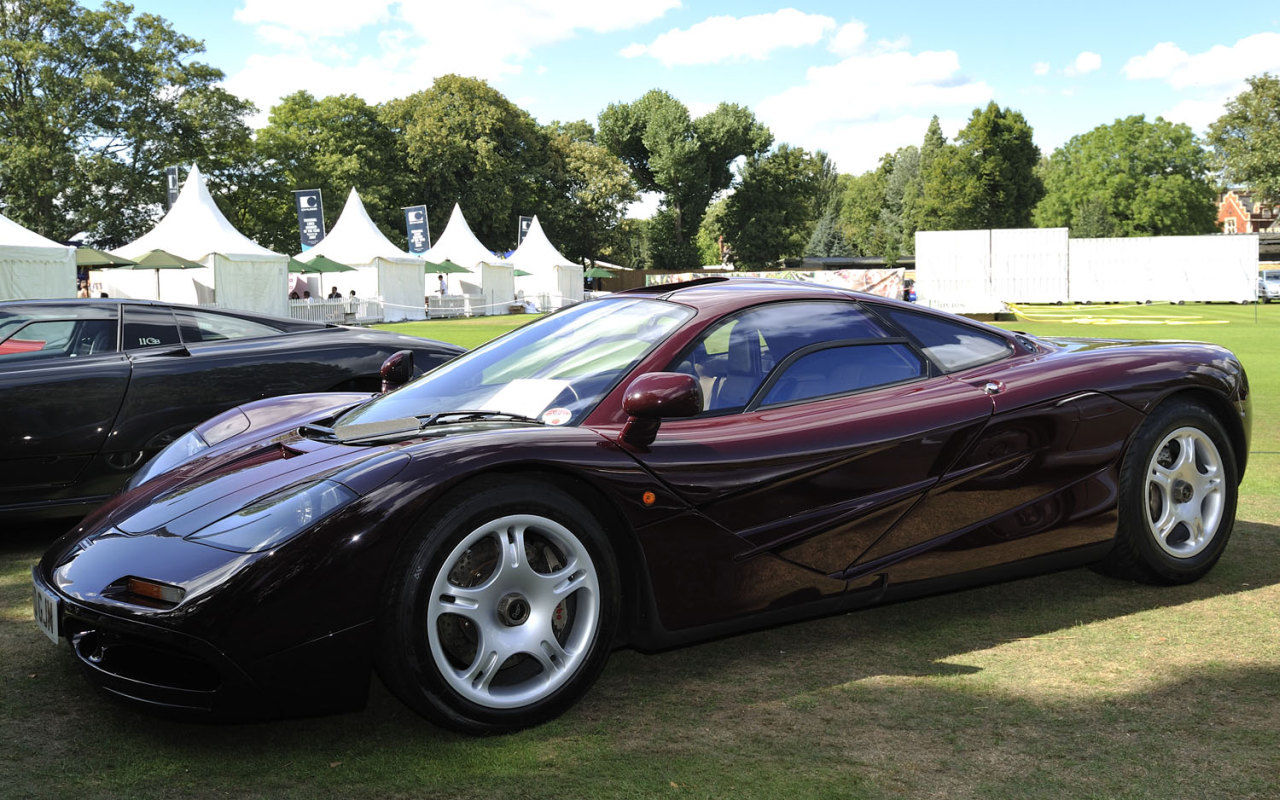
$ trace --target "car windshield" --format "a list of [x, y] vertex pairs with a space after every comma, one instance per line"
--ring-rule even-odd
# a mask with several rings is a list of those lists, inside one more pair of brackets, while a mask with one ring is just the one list
[[623, 378], [651, 349], [670, 335], [693, 314], [692, 309], [665, 301], [619, 297], [586, 302], [546, 317], [461, 356], [396, 391], [383, 395], [345, 414], [337, 422], [337, 428], [459, 411], [483, 411], [531, 418], [553, 425], [577, 424], [619, 380]]
[[1275, 282], [1280, 281], [1280, 270], [1268, 270], [1263, 272], [1263, 277], [1266, 282]]

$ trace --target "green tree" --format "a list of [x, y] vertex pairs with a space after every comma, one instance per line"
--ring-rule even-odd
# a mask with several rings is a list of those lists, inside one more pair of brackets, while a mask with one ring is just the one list
[[408, 196], [424, 198], [431, 218], [441, 224], [447, 219], [454, 203], [460, 203], [474, 232], [489, 248], [506, 249], [516, 245], [518, 215], [542, 212], [553, 199], [557, 164], [547, 132], [528, 114], [482, 80], [450, 74], [437, 78], [429, 89], [386, 103], [382, 108], [382, 120], [395, 132], [406, 157], [408, 170]]
[[405, 239], [401, 207], [410, 204], [404, 185], [404, 167], [395, 133], [381, 120], [378, 109], [353, 94], [318, 98], [304, 91], [287, 96], [271, 109], [268, 124], [258, 132], [256, 142], [258, 154], [270, 167], [269, 177], [275, 183], [251, 228], [261, 232], [263, 243], [292, 252], [299, 246], [291, 191], [299, 189], [321, 188], [325, 200], [326, 224], [331, 230], [351, 189], [356, 187], [371, 217], [386, 236], [399, 243]]
[[212, 175], [214, 189], [235, 185], [240, 174], [254, 169], [250, 132], [242, 120], [253, 106], [218, 87], [224, 73], [190, 57], [203, 51], [203, 43], [177, 33], [161, 16], [134, 13], [131, 5], [106, 1], [99, 10], [87, 9], [72, 0], [25, 0], [0, 3], [0, 192], [7, 216], [54, 239], [65, 239], [82, 229], [96, 245], [115, 246], [142, 233], [163, 210], [164, 166], [197, 162]]
[[1054, 152], [1043, 169], [1046, 194], [1033, 213], [1036, 224], [1043, 227], [1070, 227], [1074, 236], [1131, 236], [1211, 233], [1215, 228], [1215, 189], [1208, 177], [1208, 155], [1188, 125], [1171, 123], [1159, 117], [1151, 122], [1136, 114], [1076, 136]]
[[1011, 228], [1028, 227], [1031, 222], [1032, 210], [1044, 194], [1044, 188], [1036, 169], [1041, 154], [1033, 141], [1033, 130], [1020, 112], [1002, 108], [993, 102], [984, 109], [975, 109], [968, 123], [958, 134], [955, 142], [932, 154], [925, 174], [920, 213], [933, 229]]
[[621, 223], [627, 205], [638, 197], [630, 171], [620, 159], [595, 142], [594, 130], [587, 121], [564, 124], [554, 123], [546, 129], [556, 164], [554, 200], [545, 207], [547, 233], [567, 257], [579, 259], [595, 260], [622, 247]]
[[754, 267], [801, 256], [831, 193], [835, 172], [826, 154], [821, 152], [812, 153], [783, 143], [767, 155], [749, 156], [744, 166], [740, 183], [726, 201], [724, 227], [738, 264]]
[[721, 197], [709, 205], [697, 233], [695, 243], [697, 248], [699, 259], [702, 265], [721, 264], [723, 259], [721, 248], [722, 238], [725, 234], [725, 213], [727, 205], [727, 198]]
[[1227, 103], [1225, 112], [1210, 128], [1208, 138], [1214, 149], [1218, 164], [1228, 182], [1248, 187], [1267, 203], [1280, 203], [1280, 76], [1265, 73], [1248, 79], [1249, 88]]
[[647, 259], [660, 267], [685, 269], [698, 266], [698, 251], [692, 242], [711, 198], [730, 186], [734, 177], [730, 166], [738, 157], [759, 155], [767, 150], [773, 137], [746, 107], [723, 103], [712, 112], [693, 120], [684, 104], [665, 92], [654, 89], [632, 103], [611, 104], [600, 114], [598, 140], [630, 168], [640, 190], [659, 192], [663, 195], [659, 216], [647, 229]]
[[928, 230], [936, 228], [936, 219], [931, 215], [926, 213], [926, 206], [923, 201], [926, 175], [928, 175], [932, 164], [948, 144], [942, 132], [938, 117], [934, 115], [931, 119], [919, 152], [919, 157], [914, 177], [905, 188], [903, 196], [903, 209], [902, 214], [904, 231], [909, 232], [910, 249], [905, 252], [914, 252], [914, 233], [918, 230]]
[[840, 224], [840, 219], [843, 203], [842, 194], [836, 193], [829, 201], [822, 215], [815, 225], [804, 251], [804, 256], [821, 257], [853, 257], [855, 253]]

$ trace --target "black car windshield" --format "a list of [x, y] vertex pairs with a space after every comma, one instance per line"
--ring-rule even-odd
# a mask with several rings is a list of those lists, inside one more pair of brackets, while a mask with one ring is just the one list
[[577, 424], [650, 350], [680, 327], [694, 312], [688, 307], [658, 300], [618, 297], [586, 302], [547, 317], [463, 355], [398, 390], [377, 398], [345, 414], [337, 422], [338, 427], [461, 411], [486, 411], [532, 418], [553, 425]]

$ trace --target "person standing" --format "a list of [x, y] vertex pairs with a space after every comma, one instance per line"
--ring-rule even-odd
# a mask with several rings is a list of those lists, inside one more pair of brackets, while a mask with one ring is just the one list
[[447, 293], [447, 285], [445, 277], [442, 273], [438, 275], [439, 289], [439, 293], [443, 298]]

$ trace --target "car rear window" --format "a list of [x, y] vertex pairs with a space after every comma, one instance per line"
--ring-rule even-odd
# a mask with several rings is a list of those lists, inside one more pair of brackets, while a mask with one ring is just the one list
[[916, 339], [924, 353], [948, 372], [956, 371], [994, 361], [1011, 353], [1013, 349], [1006, 339], [998, 335], [984, 331], [974, 326], [930, 314], [926, 314], [885, 307], [878, 310], [904, 329]]
[[183, 343], [192, 343], [211, 342], [276, 335], [280, 333], [280, 329], [268, 325], [234, 316], [216, 313], [186, 310], [174, 310], [179, 325]]

